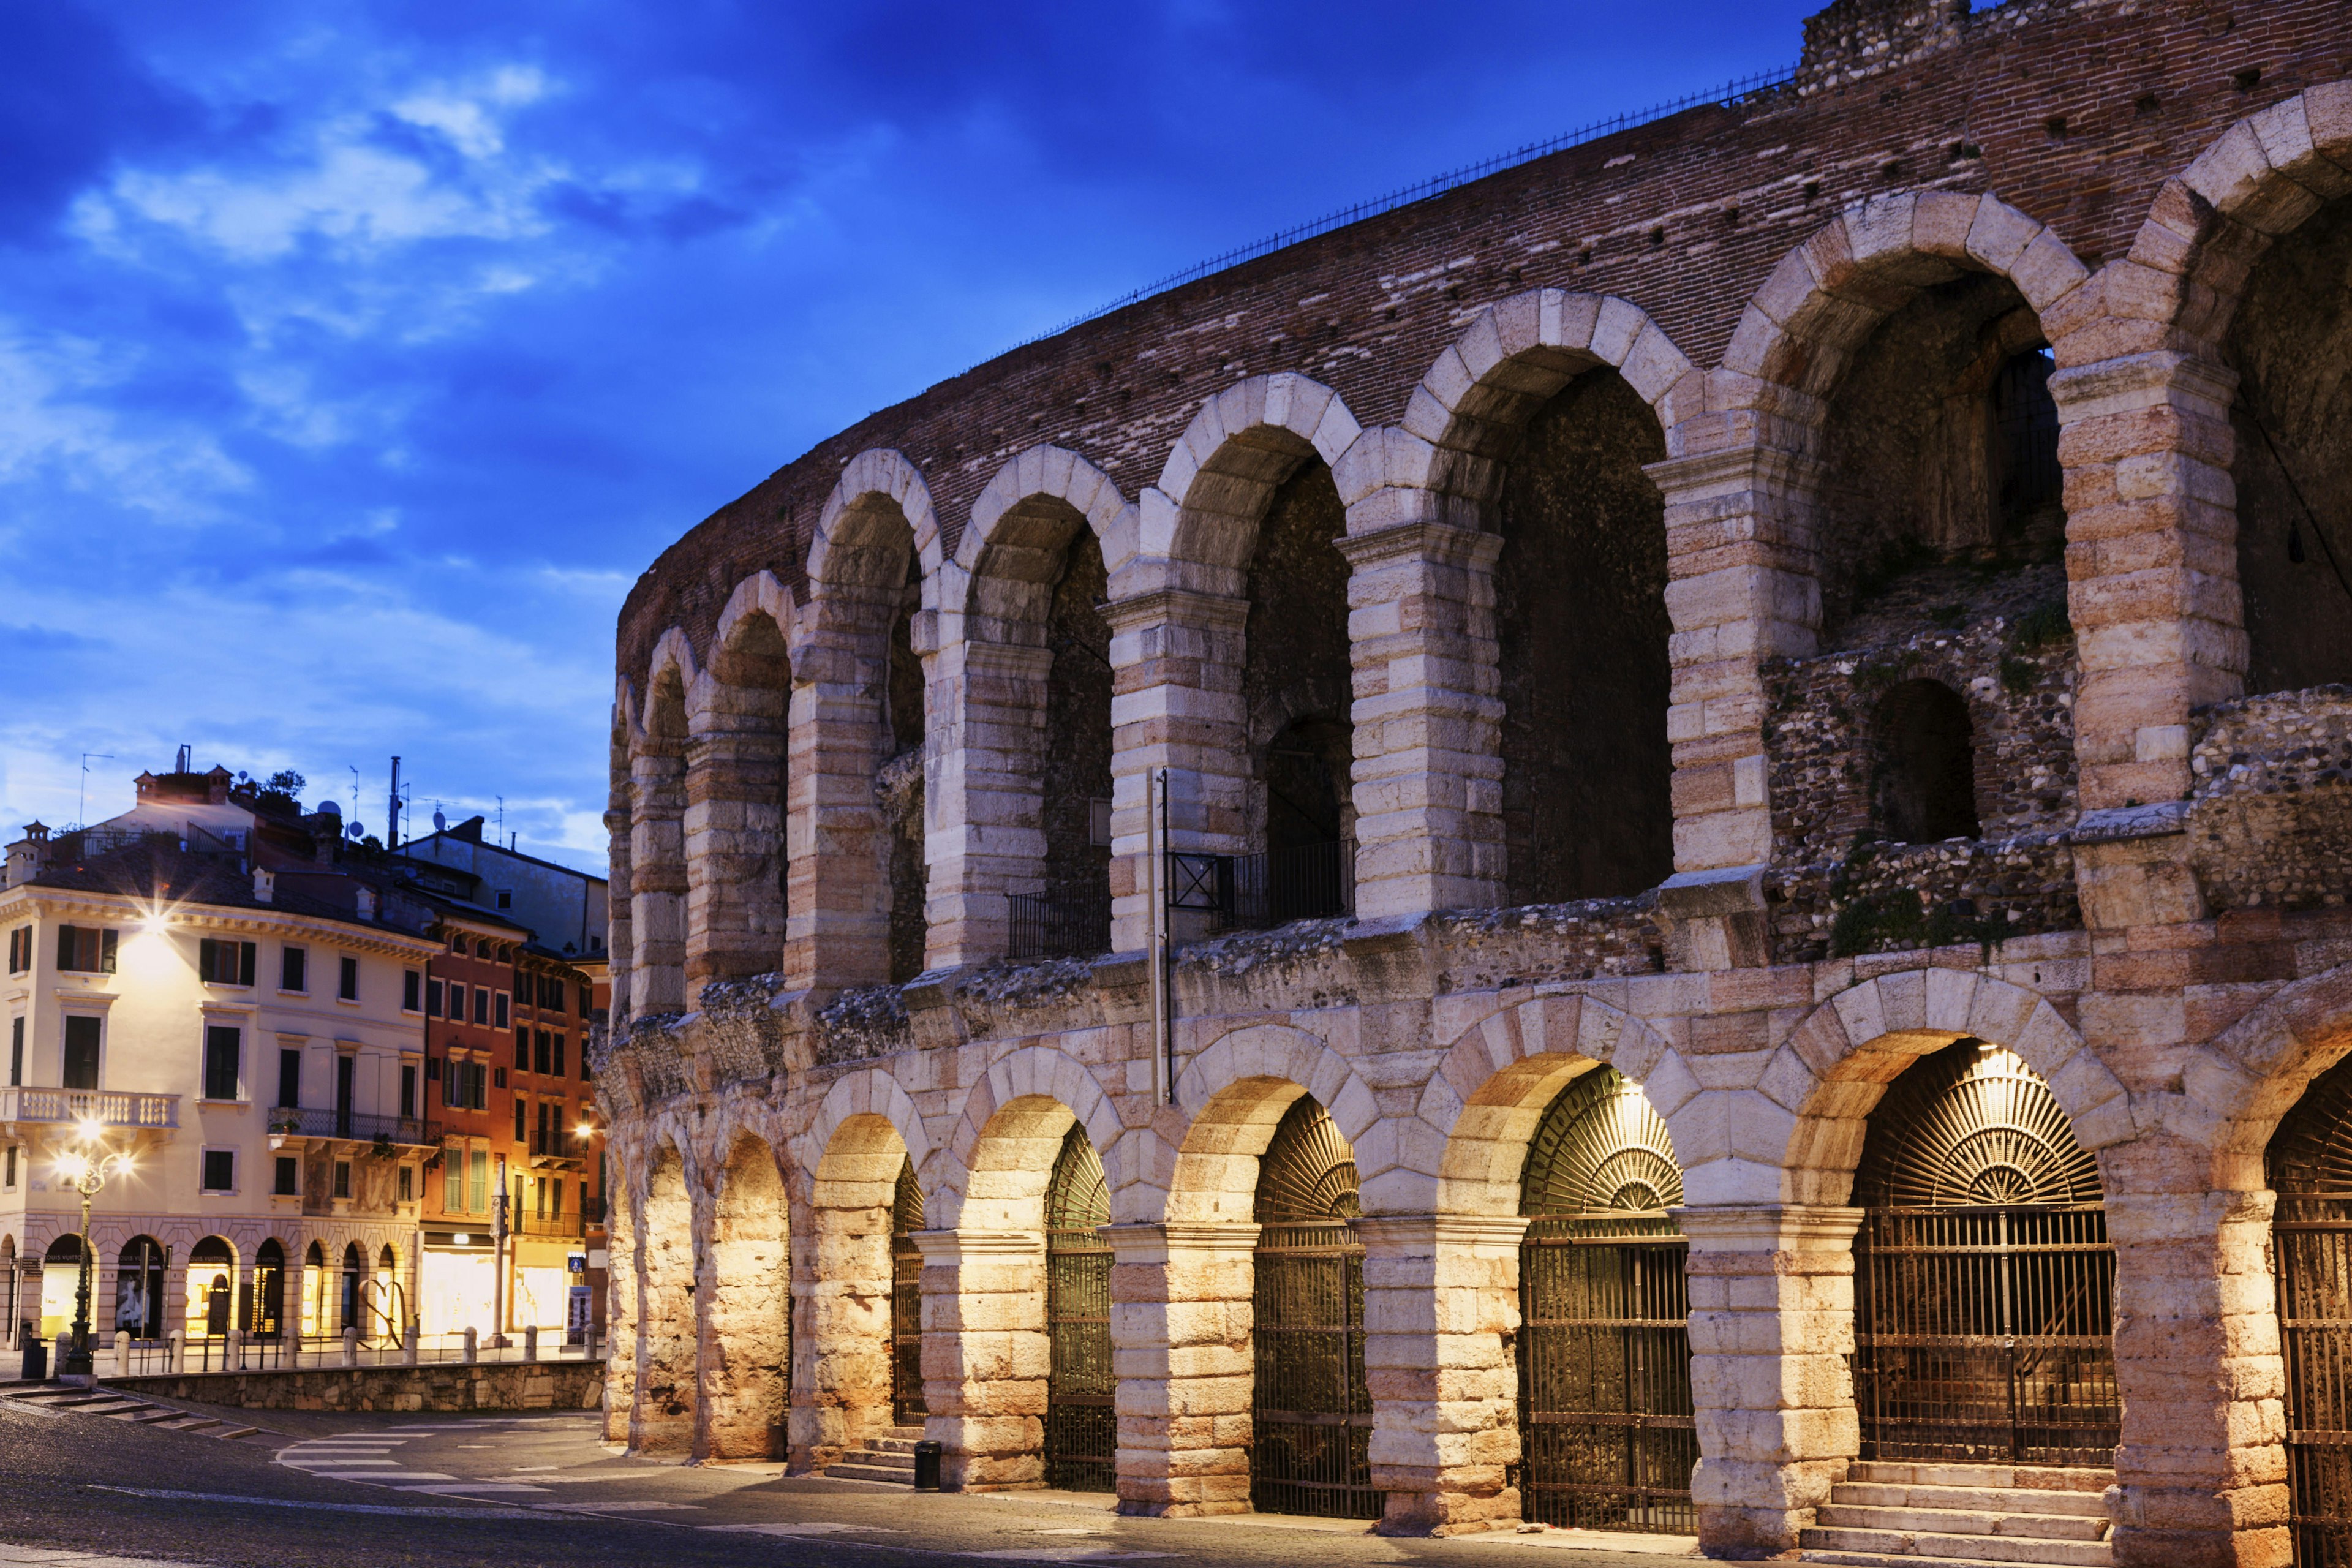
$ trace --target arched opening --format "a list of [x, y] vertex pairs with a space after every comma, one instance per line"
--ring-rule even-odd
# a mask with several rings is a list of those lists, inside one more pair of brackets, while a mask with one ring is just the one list
[[1041, 821], [1045, 838], [1042, 902], [1025, 920], [1019, 898], [1014, 900], [1013, 956], [1086, 956], [1110, 951], [1110, 816], [1112, 788], [1112, 679], [1108, 627], [1100, 607], [1108, 596], [1107, 570], [1093, 530], [1081, 525], [1070, 538], [1046, 609], [1047, 674]]
[[115, 1331], [128, 1333], [135, 1342], [163, 1338], [167, 1259], [167, 1250], [152, 1237], [142, 1234], [125, 1244], [118, 1257], [113, 1324]]
[[186, 1331], [189, 1337], [224, 1338], [232, 1328], [236, 1266], [234, 1250], [224, 1237], [210, 1235], [198, 1242], [189, 1252], [186, 1288], [187, 1312]]
[[282, 1336], [284, 1317], [285, 1249], [275, 1237], [265, 1239], [257, 1250], [255, 1268], [255, 1313], [253, 1331], [257, 1338], [274, 1342]]
[[52, 1342], [58, 1334], [68, 1331], [75, 1319], [82, 1251], [79, 1234], [68, 1234], [53, 1239], [45, 1252], [40, 1278], [40, 1338]]
[[714, 1208], [710, 1261], [714, 1289], [705, 1324], [703, 1407], [707, 1413], [707, 1432], [699, 1450], [712, 1458], [782, 1458], [790, 1399], [792, 1334], [787, 1205], [782, 1176], [772, 1150], [758, 1138], [744, 1135], [731, 1151]]
[[919, 564], [910, 552], [888, 637], [885, 717], [890, 753], [877, 776], [876, 795], [887, 826], [888, 978], [893, 984], [909, 982], [923, 971], [926, 933], [924, 723], [925, 672], [911, 640], [913, 616], [922, 608]]
[[1519, 1360], [1523, 1518], [1570, 1528], [1684, 1534], [1697, 1530], [1689, 1481], [1698, 1456], [1691, 1378], [1685, 1244], [1669, 1210], [1682, 1202], [1682, 1179], [1666, 1127], [1636, 1085], [1605, 1066], [1574, 1079], [1555, 1097], [1528, 1142], [1519, 1210], [1529, 1221], [1521, 1249]]
[[1248, 563], [1243, 691], [1251, 774], [1244, 803], [1245, 839], [1256, 852], [1235, 859], [1223, 901], [1228, 924], [1257, 927], [1340, 913], [1352, 907], [1354, 803], [1352, 790], [1352, 672], [1347, 592], [1350, 567], [1335, 542], [1346, 533], [1346, 512], [1327, 464], [1310, 455], [1272, 490]]
[[1251, 1504], [1260, 1512], [1370, 1519], [1381, 1515], [1385, 1495], [1371, 1486], [1369, 1456], [1373, 1411], [1364, 1373], [1364, 1247], [1357, 1237], [1358, 1178], [1354, 1152], [1323, 1105], [1303, 1094], [1286, 1110], [1260, 1160], [1253, 1215], [1260, 1229], [1254, 1254], [1253, 1323], [1254, 1378], [1251, 1464]]
[[337, 1329], [346, 1331], [357, 1330], [364, 1341], [369, 1331], [364, 1306], [364, 1284], [366, 1278], [366, 1266], [363, 1255], [356, 1242], [346, 1244], [341, 1256], [337, 1316]]
[[2318, 1077], [2278, 1125], [2266, 1148], [2268, 1185], [2278, 1194], [2273, 1222], [2273, 1251], [2284, 1367], [2290, 1523], [2295, 1563], [2318, 1564], [2352, 1561], [2352, 1388], [2343, 1373], [2352, 1355], [2352, 1058]]
[[787, 730], [792, 671], [784, 635], [771, 614], [756, 612], [744, 615], [712, 655], [712, 708], [688, 753], [689, 813], [687, 826], [689, 890], [687, 971], [689, 992], [698, 996], [703, 981], [739, 979], [775, 971], [782, 966], [788, 898], [784, 837], [789, 784]]
[[1978, 837], [1973, 724], [1966, 701], [1948, 686], [1930, 679], [1914, 679], [1895, 684], [1877, 701], [1874, 715], [1881, 766], [1879, 798], [1881, 826], [1886, 837], [1897, 843], [1917, 844]]
[[0, 1345], [15, 1348], [19, 1342], [22, 1300], [22, 1268], [15, 1236], [0, 1234]]
[[1920, 1060], [1899, 1077], [1869, 1117], [1853, 1194], [1864, 1212], [1855, 1243], [1856, 1348], [1853, 1366], [1864, 1461], [1936, 1461], [2025, 1466], [2112, 1467], [2121, 1418], [2112, 1338], [2114, 1263], [2095, 1160], [2080, 1145], [2047, 1083], [2013, 1053], [1990, 1042], [1966, 1037]]
[[630, 1447], [644, 1453], [684, 1452], [691, 1448], [697, 1401], [698, 1313], [709, 1286], [697, 1266], [692, 1207], [679, 1152], [667, 1144], [660, 1149], [650, 1172], [641, 1234], [643, 1248], [641, 1348]]
[[1655, 414], [1616, 370], [1603, 366], [1579, 374], [1529, 416], [1502, 477], [1493, 514], [1503, 543], [1495, 568], [1495, 621], [1503, 704], [1501, 794], [1507, 901], [1517, 905], [1633, 894], [1660, 883], [1673, 869], [1666, 545], [1663, 495], [1642, 469], [1667, 455]]
[[1112, 1364], [1109, 1283], [1112, 1251], [1097, 1231], [1110, 1222], [1108, 1193], [1103, 1164], [1082, 1125], [1073, 1121], [1061, 1143], [1045, 1196], [1046, 1321], [1050, 1347], [1045, 1447], [1046, 1486], [1059, 1489], [1109, 1492], [1116, 1489], [1117, 1382]]
[[315, 1240], [306, 1248], [301, 1292], [301, 1334], [306, 1338], [323, 1338], [332, 1332], [330, 1300], [331, 1285], [324, 1249], [320, 1242]]
[[686, 1007], [685, 974], [688, 878], [684, 822], [686, 808], [685, 762], [688, 731], [684, 683], [675, 666], [665, 666], [655, 678], [646, 704], [645, 731], [632, 761], [631, 916], [633, 1012], [643, 1016], [676, 1013]]
[[2352, 680], [2352, 200], [2337, 199], [2273, 244], [2252, 268], [2222, 347], [2223, 358], [2241, 375], [2231, 413], [2238, 520], [2237, 558], [2249, 649], [2247, 689], [2257, 694]]
[[890, 1395], [894, 1424], [903, 1426], [921, 1425], [927, 1413], [921, 1361], [922, 1337], [921, 1255], [913, 1236], [925, 1228], [923, 1195], [910, 1159], [903, 1158], [893, 1192], [891, 1210]]
[[362, 1280], [360, 1325], [363, 1341], [371, 1345], [397, 1346], [400, 1342], [406, 1316], [406, 1294], [400, 1280], [397, 1256], [388, 1243], [379, 1248], [373, 1271]]

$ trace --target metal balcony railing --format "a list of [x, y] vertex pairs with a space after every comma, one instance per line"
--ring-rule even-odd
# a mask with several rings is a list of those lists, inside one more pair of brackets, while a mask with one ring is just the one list
[[439, 1127], [420, 1118], [359, 1112], [333, 1108], [280, 1108], [268, 1111], [268, 1131], [273, 1134], [373, 1142], [381, 1139], [397, 1144], [424, 1146], [436, 1144], [442, 1140]]
[[9, 1087], [0, 1089], [0, 1122], [72, 1123], [91, 1120], [105, 1129], [176, 1129], [178, 1095], [101, 1090]]
[[1354, 842], [1344, 839], [1242, 856], [1170, 852], [1168, 871], [1169, 905], [1171, 910], [1210, 913], [1217, 930], [1262, 930], [1301, 920], [1327, 918], [1351, 913], [1354, 908]]
[[1108, 887], [1077, 894], [1045, 895], [1011, 894], [1008, 956], [1018, 961], [1060, 957], [1089, 957], [1111, 951], [1111, 905]]
[[558, 1215], [523, 1215], [512, 1227], [515, 1234], [526, 1237], [575, 1238], [584, 1236], [586, 1217], [579, 1212]]

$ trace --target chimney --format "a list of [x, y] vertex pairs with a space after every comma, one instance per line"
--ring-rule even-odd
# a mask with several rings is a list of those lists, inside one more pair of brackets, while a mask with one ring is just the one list
[[252, 873], [253, 895], [257, 902], [267, 905], [274, 902], [274, 872], [257, 867]]
[[376, 918], [377, 898], [376, 890], [373, 887], [362, 884], [358, 888], [356, 895], [357, 915], [362, 921], [373, 921]]

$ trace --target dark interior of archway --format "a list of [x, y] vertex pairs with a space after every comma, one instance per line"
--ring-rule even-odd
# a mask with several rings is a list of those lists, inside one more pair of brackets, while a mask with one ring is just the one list
[[1081, 527], [1066, 551], [1063, 569], [1048, 605], [1046, 632], [1050, 657], [1046, 692], [1046, 739], [1043, 773], [1043, 827], [1045, 842], [1046, 895], [1086, 906], [1108, 897], [1109, 847], [1094, 840], [1095, 802], [1108, 802], [1112, 791], [1112, 671], [1109, 660], [1109, 629], [1098, 607], [1108, 596], [1106, 568], [1093, 530]]
[[1659, 883], [1672, 871], [1667, 582], [1663, 498], [1641, 467], [1666, 457], [1662, 432], [1649, 407], [1615, 370], [1599, 369], [1580, 376], [1534, 415], [1505, 474], [1497, 509], [1503, 545], [1496, 568], [1496, 615], [1503, 699], [1502, 795], [1508, 902], [1515, 905], [1633, 894]]
[[766, 716], [774, 743], [772, 761], [759, 753], [739, 754], [738, 766], [772, 770], [772, 780], [747, 777], [740, 785], [746, 792], [770, 795], [777, 805], [776, 826], [765, 856], [772, 862], [780, 911], [788, 910], [788, 866], [783, 843], [783, 825], [789, 816], [789, 765], [786, 735], [791, 688], [791, 669], [788, 647], [774, 620], [767, 615], [753, 615], [714, 660], [714, 673], [727, 685], [756, 690], [770, 709]]
[[924, 670], [911, 643], [911, 619], [920, 608], [919, 565], [910, 553], [901, 605], [890, 632], [887, 701], [892, 758], [879, 773], [877, 788], [887, 825], [889, 888], [888, 965], [891, 984], [905, 984], [923, 971], [926, 931], [922, 748], [924, 736]]
[[1265, 800], [1257, 825], [1264, 848], [1284, 848], [1338, 840], [1351, 832], [1352, 674], [1348, 626], [1348, 563], [1333, 542], [1346, 531], [1345, 511], [1328, 466], [1312, 458], [1277, 489], [1262, 521], [1249, 567], [1243, 685], [1255, 775]]
[[1881, 698], [1875, 709], [1876, 736], [1880, 754], [1879, 805], [1883, 829], [1895, 842], [1916, 844], [1979, 837], [1979, 826], [1976, 803], [1972, 724], [1966, 701], [1948, 686], [1934, 679], [1916, 679], [1897, 683]]
[[1928, 288], [1878, 326], [1854, 354], [1829, 403], [1820, 449], [1824, 471], [1817, 526], [1824, 649], [1856, 647], [1877, 639], [1871, 612], [1893, 616], [1899, 630], [1916, 629], [1922, 615], [1956, 626], [1967, 623], [1978, 601], [1999, 601], [2001, 614], [2019, 614], [2019, 595], [2063, 607], [2064, 526], [2056, 409], [2047, 387], [2053, 366], [2037, 320], [2012, 283], [1993, 274], [1971, 273]]
[[2242, 377], [2232, 414], [2239, 527], [2238, 563], [2250, 647], [2249, 692], [2284, 690], [2352, 679], [2352, 200], [2337, 200], [2276, 243], [2256, 265], [2225, 343], [2225, 358]]

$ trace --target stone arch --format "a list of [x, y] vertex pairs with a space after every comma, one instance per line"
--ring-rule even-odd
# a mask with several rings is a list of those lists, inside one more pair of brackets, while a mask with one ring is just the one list
[[[1858, 983], [1819, 1005], [1773, 1053], [1755, 1090], [1708, 1096], [1672, 1129], [1694, 1202], [1785, 1202], [1837, 1205], [1846, 1202], [1870, 1113], [1893, 1080], [1916, 1060], [1970, 1036], [2013, 1052], [2047, 1082], [2083, 1148], [2095, 1154], [2136, 1136], [2131, 1102], [2119, 1080], [2051, 1004], [2029, 989], [1966, 970], [1931, 967], [1897, 972]], [[1709, 1173], [1703, 1190], [1695, 1179], [1701, 1170]]]
[[1568, 1082], [1597, 1066], [1609, 1065], [1637, 1085], [1674, 1133], [1675, 1120], [1697, 1096], [1702, 1086], [1667, 1039], [1645, 1023], [1591, 995], [1538, 996], [1503, 1007], [1466, 1028], [1448, 1046], [1422, 1093], [1406, 1145], [1417, 1158], [1409, 1202], [1401, 1178], [1396, 1207], [1454, 1215], [1507, 1217], [1517, 1215], [1527, 1143], [1552, 1100]]
[[[941, 1150], [935, 1190], [927, 1195], [927, 1218], [936, 1227], [950, 1228], [969, 1223], [988, 1228], [1041, 1228], [1042, 1221], [1029, 1211], [1042, 1200], [1060, 1141], [1073, 1121], [1083, 1125], [1105, 1167], [1116, 1217], [1124, 1217], [1123, 1189], [1138, 1181], [1117, 1107], [1086, 1064], [1054, 1047], [1030, 1044], [995, 1061], [971, 1091], [954, 1132]], [[974, 1184], [982, 1171], [1010, 1172], [1018, 1166], [1018, 1191], [981, 1192]], [[1024, 1147], [990, 1154], [982, 1146], [1006, 1137], [1021, 1142]]]
[[923, 574], [926, 608], [939, 608], [939, 582], [944, 560], [937, 514], [927, 483], [916, 464], [893, 448], [869, 448], [850, 460], [822, 508], [812, 538], [807, 566], [812, 602], [823, 597], [823, 585], [871, 584], [877, 571], [885, 575], [880, 586], [898, 586], [891, 522], [903, 522]]
[[2311, 1083], [2352, 1051], [2352, 964], [2341, 964], [2280, 988], [2209, 1043], [2189, 1049], [2179, 1094], [2166, 1097], [2165, 1130], [2210, 1152], [2210, 1184], [2221, 1192], [2259, 1192], [2267, 1185], [2264, 1153], [2279, 1121], [2297, 1104]]
[[630, 986], [634, 1012], [640, 1014], [677, 1013], [686, 1007], [685, 971], [689, 869], [686, 847], [687, 767], [692, 699], [698, 682], [696, 660], [683, 632], [673, 626], [660, 637], [649, 666], [640, 720], [632, 729], [629, 765]]
[[738, 584], [718, 622], [707, 670], [695, 688], [686, 772], [687, 811], [684, 830], [688, 864], [686, 988], [692, 1004], [707, 981], [740, 979], [781, 969], [786, 922], [785, 842], [793, 595], [771, 572], [761, 571]]
[[781, 1458], [789, 1376], [785, 1363], [791, 1337], [787, 1202], [778, 1151], [756, 1131], [740, 1131], [724, 1149], [710, 1211], [707, 1273], [710, 1281], [708, 1310], [700, 1313], [700, 1392], [696, 1452], [711, 1458]]
[[1023, 626], [1034, 618], [1034, 607], [1015, 602], [1023, 585], [1033, 585], [1048, 576], [1055, 558], [1067, 544], [1076, 521], [1090, 530], [1103, 551], [1106, 565], [1114, 572], [1132, 559], [1139, 546], [1139, 509], [1122, 496], [1115, 481], [1084, 457], [1051, 444], [1039, 444], [1003, 463], [973, 503], [970, 521], [960, 538], [954, 563], [970, 582], [966, 602], [967, 631], [997, 641], [1018, 641], [1020, 637], [972, 624], [984, 622]]
[[1259, 520], [1277, 486], [1311, 456], [1337, 471], [1363, 428], [1335, 391], [1308, 377], [1286, 372], [1248, 378], [1204, 402], [1171, 453], [1154, 488], [1147, 490], [1140, 505], [1144, 552], [1211, 569], [1213, 575], [1238, 574], [1249, 558]]
[[1181, 1064], [1176, 1078], [1177, 1101], [1186, 1116], [1164, 1205], [1169, 1223], [1246, 1223], [1254, 1211], [1258, 1161], [1287, 1109], [1304, 1093], [1320, 1101], [1356, 1152], [1364, 1212], [1387, 1213], [1396, 1173], [1407, 1166], [1398, 1120], [1381, 1118], [1377, 1100], [1347, 1059], [1313, 1035], [1284, 1026], [1257, 1024], [1223, 1035]]

